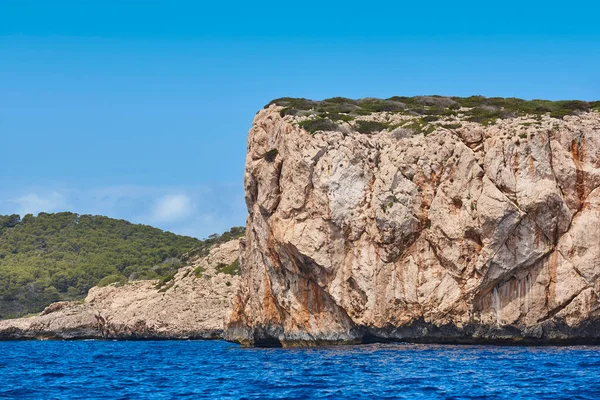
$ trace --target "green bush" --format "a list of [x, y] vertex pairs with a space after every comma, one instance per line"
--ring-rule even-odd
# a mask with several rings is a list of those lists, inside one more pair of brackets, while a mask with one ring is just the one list
[[313, 134], [319, 131], [337, 131], [340, 127], [329, 119], [317, 117], [319, 118], [306, 120], [299, 123], [300, 126], [309, 133]]
[[[590, 104], [584, 101], [570, 100], [565, 101], [531, 100], [530, 101], [516, 98], [487, 98], [480, 96], [473, 96], [468, 98], [453, 98], [464, 107], [472, 107], [479, 110], [486, 107], [495, 107], [505, 112], [505, 115], [497, 118], [505, 118], [512, 115], [539, 115], [549, 113], [552, 118], [561, 118], [567, 115], [573, 115], [582, 112], [590, 111]], [[466, 115], [472, 115], [478, 111], [472, 110]]]
[[169, 284], [170, 283], [175, 283], [171, 281], [173, 281], [176, 273], [172, 273], [159, 279], [155, 286], [157, 288], [155, 289], [160, 289]]
[[402, 127], [405, 129], [409, 129], [415, 134], [422, 134], [426, 136], [431, 133], [435, 131], [436, 126], [428, 123], [421, 118], [419, 118], [409, 122]]
[[552, 118], [562, 118], [567, 115], [572, 115], [592, 109], [600, 110], [600, 101], [589, 102], [572, 100], [563, 101], [533, 100], [526, 100], [515, 98], [510, 98], [474, 96], [466, 97], [420, 96], [409, 97], [403, 96], [396, 96], [386, 99], [378, 99], [368, 98], [356, 100], [338, 97], [319, 101], [304, 99], [285, 98], [273, 100], [269, 105], [274, 104], [282, 106], [281, 115], [296, 115], [303, 111], [318, 114], [317, 118], [305, 123], [305, 129], [312, 133], [321, 130], [326, 131], [339, 129], [332, 121], [340, 120], [348, 122], [360, 115], [368, 115], [375, 112], [388, 112], [409, 115], [416, 115], [425, 117], [432, 121], [434, 116], [456, 116], [460, 107], [471, 108], [463, 112], [465, 116], [476, 122], [480, 121], [485, 124], [491, 123], [497, 119], [523, 115], [540, 115], [548, 113]]
[[369, 99], [364, 99], [358, 100], [358, 105], [364, 110], [371, 112], [396, 112], [403, 111], [406, 107], [403, 103], [398, 101], [392, 100], [386, 100], [367, 98]]
[[447, 123], [445, 124], [440, 124], [440, 126], [444, 128], [449, 129], [451, 130], [460, 128], [463, 125], [460, 123]]
[[284, 97], [286, 98], [275, 99], [265, 106], [265, 108], [272, 104], [276, 104], [284, 107], [280, 112], [281, 116], [290, 115], [295, 115], [300, 110], [309, 110], [315, 108], [319, 103], [319, 102], [306, 99], [302, 98], [296, 98]]
[[506, 111], [492, 108], [487, 108], [490, 106], [486, 106], [482, 107], [476, 107], [471, 110], [467, 119], [470, 121], [479, 123], [483, 125], [487, 125], [494, 124], [497, 119], [509, 118], [510, 114]]
[[201, 278], [203, 275], [205, 271], [205, 270], [202, 266], [198, 266], [194, 271], [194, 275], [198, 278]]
[[217, 265], [216, 269], [218, 273], [222, 273], [232, 275], [239, 275], [240, 273], [239, 261], [237, 258], [234, 262], [228, 265], [221, 263]]
[[328, 104], [356, 104], [359, 102], [357, 101], [352, 99], [341, 97], [333, 97], [335, 98], [331, 98], [323, 100], [323, 103]]
[[467, 107], [471, 108], [475, 107], [479, 107], [487, 104], [486, 101], [487, 100], [484, 96], [474, 95], [476, 96], [463, 97], [465, 98], [459, 97], [451, 97], [451, 99], [458, 103], [461, 107]]
[[174, 281], [171, 281], [171, 282], [164, 286], [159, 289], [158, 292], [161, 293], [165, 292], [172, 288], [174, 285]]
[[574, 115], [580, 112], [587, 112], [590, 108], [590, 104], [586, 102], [582, 101], [559, 101], [555, 103], [550, 115], [555, 118], [561, 118], [567, 115]]
[[103, 278], [98, 282], [97, 286], [102, 287], [117, 283], [118, 284], [124, 284], [128, 282], [127, 278], [121, 274], [112, 274]]
[[355, 117], [347, 114], [333, 112], [331, 113], [324, 113], [319, 115], [320, 118], [328, 119], [332, 121], [340, 121], [349, 122], [355, 119]]
[[356, 122], [354, 128], [359, 132], [365, 134], [376, 133], [388, 128], [389, 124], [376, 121], [360, 120]]

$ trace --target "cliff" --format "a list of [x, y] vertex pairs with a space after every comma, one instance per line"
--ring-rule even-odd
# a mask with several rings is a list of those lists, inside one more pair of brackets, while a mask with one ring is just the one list
[[356, 101], [338, 98], [320, 103], [302, 99], [280, 99], [257, 113], [249, 133], [245, 175], [245, 193], [249, 214], [241, 263], [241, 281], [227, 325], [226, 338], [251, 346], [285, 346], [394, 340], [449, 343], [587, 343], [600, 341], [599, 299], [600, 279], [600, 118], [598, 103], [526, 101], [507, 99], [419, 97]]
[[83, 302], [58, 302], [47, 307], [40, 315], [25, 318], [0, 321], [0, 340], [21, 339], [82, 339], [87, 338], [110, 339], [213, 339], [221, 337], [226, 316], [229, 312], [231, 299], [239, 283], [239, 277], [227, 270], [227, 266], [235, 265], [239, 252], [240, 240], [232, 240], [213, 247], [207, 255], [194, 256], [186, 267], [180, 269], [170, 281], [141, 280], [122, 285], [116, 284], [105, 287], [93, 287]]

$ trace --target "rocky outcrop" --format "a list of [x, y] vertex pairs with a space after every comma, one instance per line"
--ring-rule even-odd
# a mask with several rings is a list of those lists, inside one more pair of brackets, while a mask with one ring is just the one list
[[94, 287], [83, 302], [61, 302], [50, 305], [38, 316], [0, 321], [0, 340], [19, 339], [76, 339], [93, 338], [134, 339], [212, 339], [221, 338], [226, 315], [230, 311], [231, 299], [239, 284], [239, 276], [219, 272], [221, 266], [231, 264], [238, 259], [240, 240], [232, 240], [211, 249], [209, 255], [192, 259], [188, 266], [180, 269], [172, 280], [164, 283], [163, 287], [157, 287], [157, 281], [136, 281], [120, 286]]
[[[317, 131], [312, 135], [301, 127], [307, 116], [288, 114], [274, 103], [257, 114], [249, 134], [245, 178], [245, 192], [249, 214], [241, 263], [242, 279], [227, 326], [227, 338], [248, 345], [303, 345], [393, 340], [463, 343], [494, 342], [549, 343], [600, 342], [600, 114], [594, 110], [558, 119], [544, 114], [499, 119], [487, 125], [467, 120], [458, 109], [454, 117], [433, 119], [424, 130], [421, 117], [381, 111], [346, 122], [339, 122], [337, 131]], [[368, 135], [353, 129], [360, 120], [379, 122], [387, 128]]]

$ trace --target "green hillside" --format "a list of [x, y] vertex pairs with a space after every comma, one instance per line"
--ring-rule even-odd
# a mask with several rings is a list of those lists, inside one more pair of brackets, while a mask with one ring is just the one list
[[21, 219], [19, 215], [0, 216], [0, 319], [16, 317], [40, 311], [51, 302], [62, 300], [74, 300], [83, 298], [92, 286], [132, 280], [160, 278], [171, 274], [181, 266], [183, 254], [193, 249], [200, 250], [206, 249], [216, 242], [223, 241], [243, 233], [243, 228], [235, 228], [223, 235], [212, 235], [204, 241], [189, 237], [181, 236], [145, 225], [135, 224], [102, 216], [82, 215], [66, 212], [53, 214], [41, 213], [37, 216], [27, 215]]

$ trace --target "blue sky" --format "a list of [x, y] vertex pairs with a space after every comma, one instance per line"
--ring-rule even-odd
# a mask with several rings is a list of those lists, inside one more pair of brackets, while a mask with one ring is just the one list
[[590, 0], [570, 4], [532, 1], [474, 2], [315, 2], [223, 2], [215, 3], [174, 1], [0, 1], [0, 131], [2, 158], [0, 173], [0, 214], [71, 210], [80, 213], [96, 213], [152, 225], [178, 233], [201, 237], [244, 223], [246, 212], [243, 197], [243, 172], [247, 132], [256, 111], [275, 97], [294, 96], [318, 99], [336, 96], [357, 98], [423, 94], [508, 96], [555, 99], [600, 99], [600, 7]]

